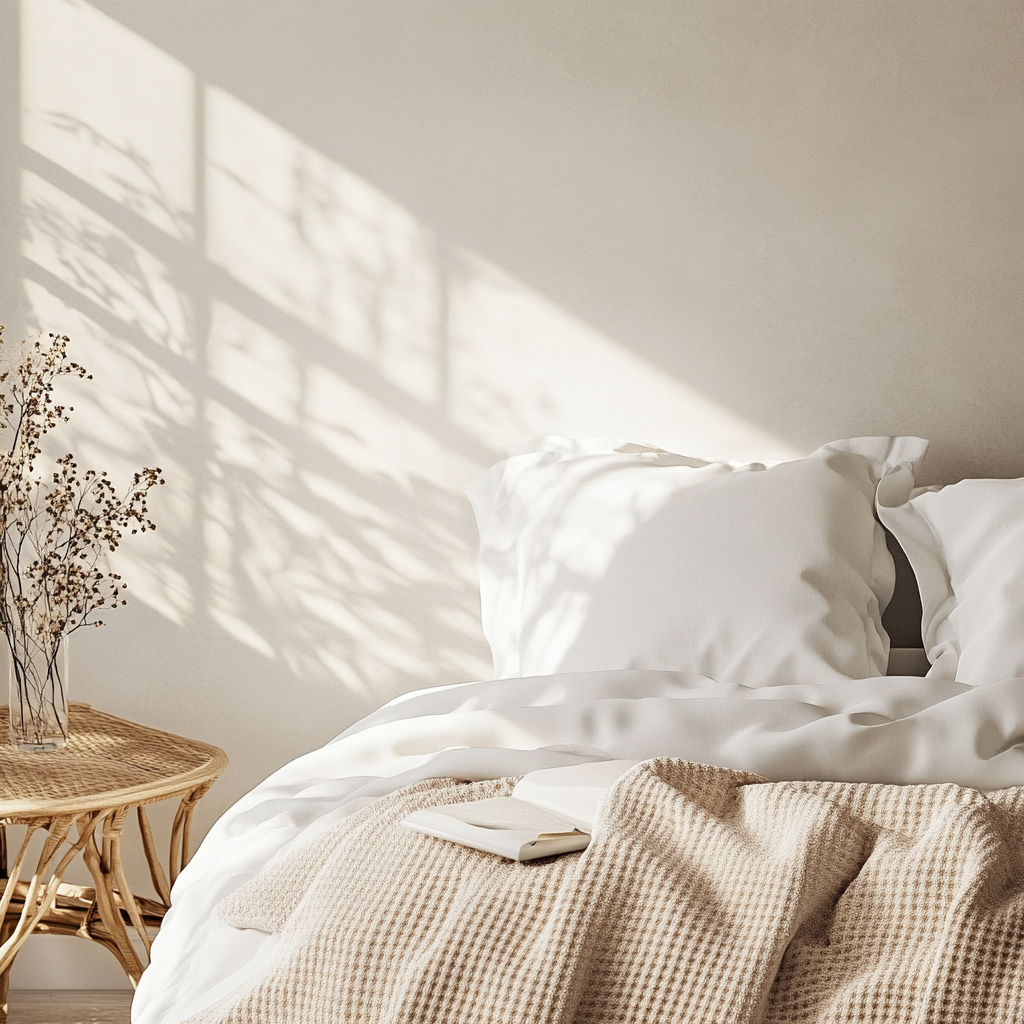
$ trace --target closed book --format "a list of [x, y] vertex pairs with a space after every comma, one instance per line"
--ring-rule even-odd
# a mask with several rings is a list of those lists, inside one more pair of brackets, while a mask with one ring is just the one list
[[585, 849], [589, 843], [597, 810], [604, 795], [618, 778], [638, 762], [634, 761], [602, 761], [560, 768], [540, 770], [526, 774], [515, 787], [511, 796], [435, 806], [414, 812], [403, 820], [402, 825], [424, 834], [464, 845], [521, 862]]

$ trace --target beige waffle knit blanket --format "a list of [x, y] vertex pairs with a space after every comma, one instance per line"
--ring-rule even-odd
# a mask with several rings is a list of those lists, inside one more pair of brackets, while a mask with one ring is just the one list
[[231, 924], [283, 932], [271, 959], [249, 985], [190, 1019], [192, 1024], [215, 1022], [313, 1024], [483, 1024], [817, 1022], [1022, 1024], [1024, 1004], [1024, 789], [982, 795], [954, 785], [897, 787], [873, 784], [771, 783], [749, 774], [664, 758], [642, 764], [621, 779], [606, 801], [588, 851], [524, 865], [418, 834], [398, 825], [406, 813], [435, 804], [509, 794], [514, 780], [469, 784], [435, 779], [398, 791], [353, 816], [272, 867], [222, 902], [218, 913]]

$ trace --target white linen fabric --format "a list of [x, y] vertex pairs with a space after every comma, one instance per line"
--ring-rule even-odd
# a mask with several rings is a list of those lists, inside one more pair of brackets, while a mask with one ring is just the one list
[[873, 508], [878, 481], [899, 468], [912, 477], [928, 443], [916, 437], [867, 437], [831, 442], [804, 458], [772, 465], [708, 462], [620, 441], [547, 438], [535, 450], [500, 462], [475, 480], [468, 490], [479, 525], [482, 622], [498, 678], [628, 668], [695, 671], [724, 682], [764, 685], [833, 681], [884, 675], [889, 647], [880, 616], [892, 594], [895, 570]]
[[922, 598], [922, 640], [931, 665], [928, 677], [978, 684], [1024, 675], [1024, 479], [969, 479], [945, 487], [915, 488], [908, 472], [894, 473], [880, 485], [877, 496], [879, 517], [902, 545], [915, 572]]
[[278, 939], [274, 934], [232, 928], [213, 917], [214, 906], [261, 870], [354, 811], [403, 786], [430, 777], [451, 777], [472, 781], [521, 775], [533, 770], [604, 760], [670, 756], [752, 772], [773, 780], [821, 780], [896, 783], [954, 783], [987, 791], [1024, 783], [1024, 679], [971, 688], [955, 682], [907, 677], [881, 677], [849, 682], [753, 688], [683, 672], [613, 671], [452, 685], [403, 695], [350, 728], [329, 744], [290, 763], [253, 790], [219, 820], [175, 885], [171, 908], [154, 943], [152, 964], [143, 976], [133, 1006], [134, 1024], [176, 1024], [241, 984], [264, 964]]

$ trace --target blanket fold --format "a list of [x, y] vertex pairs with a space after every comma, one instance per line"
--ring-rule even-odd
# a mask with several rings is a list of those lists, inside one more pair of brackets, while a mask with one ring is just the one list
[[233, 926], [282, 932], [264, 969], [240, 989], [190, 1018], [190, 1024], [349, 1021], [365, 1024], [571, 1024], [630, 1021], [729, 1024], [772, 1022], [1014, 1022], [1024, 1021], [1024, 789], [983, 794], [955, 785], [910, 786], [840, 783], [771, 783], [753, 774], [665, 758], [641, 763], [618, 782], [601, 809], [593, 840], [584, 853], [521, 864], [403, 829], [401, 818], [426, 806], [510, 794], [514, 778], [475, 783], [431, 779], [397, 791], [356, 813], [264, 871], [219, 904], [218, 914]]

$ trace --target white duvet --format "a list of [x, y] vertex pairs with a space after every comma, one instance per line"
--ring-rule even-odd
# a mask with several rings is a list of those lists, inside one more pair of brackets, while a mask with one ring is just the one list
[[173, 889], [172, 907], [154, 944], [152, 964], [144, 975], [132, 1007], [134, 1024], [175, 1024], [242, 983], [265, 960], [277, 938], [266, 933], [233, 929], [212, 917], [213, 906], [271, 861], [371, 801], [399, 787], [431, 776], [475, 780], [520, 775], [533, 770], [607, 759], [641, 759], [665, 755], [754, 772], [773, 780], [832, 780], [916, 784], [951, 782], [985, 791], [1024, 784], [1024, 678], [972, 686], [913, 677], [886, 677], [839, 683], [748, 688], [689, 673], [649, 671], [607, 671], [461, 684], [404, 694], [344, 732], [329, 744], [288, 764], [240, 800], [218, 821]]

